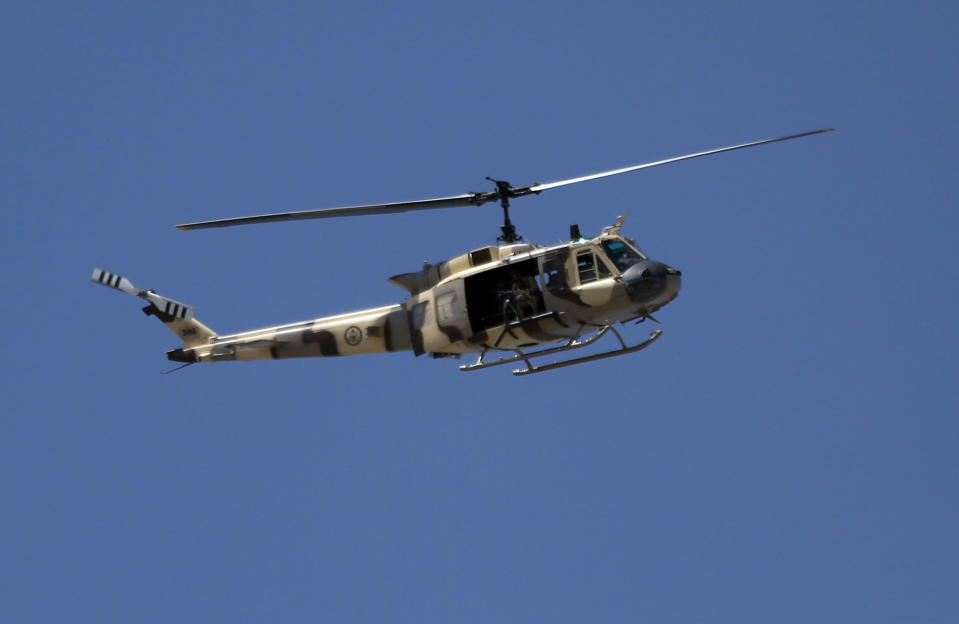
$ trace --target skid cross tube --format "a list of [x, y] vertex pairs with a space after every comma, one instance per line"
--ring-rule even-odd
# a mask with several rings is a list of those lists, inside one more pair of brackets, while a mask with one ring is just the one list
[[471, 365], [465, 365], [458, 367], [463, 371], [468, 371], [480, 369], [523, 360], [527, 361], [527, 366], [531, 366], [528, 359], [554, 354], [586, 346], [596, 341], [612, 328], [609, 326], [602, 326], [593, 336], [581, 341], [574, 339], [570, 339], [565, 345], [549, 348], [534, 352], [529, 353], [525, 353], [518, 349], [496, 349], [502, 351], [511, 351], [516, 353], [516, 355], [499, 359], [489, 362], [484, 361], [484, 357], [492, 350], [488, 348], [481, 353], [477, 362]]
[[[540, 366], [533, 366], [527, 361], [527, 369], [514, 370], [512, 374], [518, 376], [527, 375], [598, 360], [616, 356], [630, 354], [646, 348], [659, 338], [662, 334], [662, 330], [657, 330], [650, 333], [649, 339], [639, 344], [632, 347], [626, 347], [624, 342], [622, 348], [612, 350], [607, 352], [565, 360]], [[608, 327], [615, 333], [622, 343], [622, 339], [613, 327]]]
[[[514, 362], [523, 361], [526, 365], [525, 369], [514, 370], [513, 374], [518, 376], [541, 372], [573, 365], [636, 352], [646, 348], [659, 338], [663, 331], [659, 330], [650, 333], [649, 339], [637, 345], [631, 347], [627, 346], [618, 331], [610, 325], [605, 325], [600, 327], [595, 334], [583, 340], [571, 339], [564, 345], [540, 350], [535, 352], [526, 353], [519, 349], [508, 349], [491, 347], [484, 350], [474, 364], [459, 366], [460, 370], [465, 371], [477, 370]], [[620, 348], [597, 354], [536, 366], [532, 365], [531, 359], [561, 353], [593, 344], [611, 330], [621, 344]], [[487, 362], [484, 358], [491, 350], [512, 351], [515, 355]]]

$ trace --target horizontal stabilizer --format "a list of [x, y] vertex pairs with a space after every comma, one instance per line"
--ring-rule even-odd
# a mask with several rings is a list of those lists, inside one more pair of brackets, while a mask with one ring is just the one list
[[156, 309], [158, 313], [174, 319], [191, 320], [194, 315], [195, 308], [160, 295], [151, 290], [139, 290], [126, 278], [101, 269], [95, 268], [91, 277], [91, 281], [113, 288], [149, 301]]

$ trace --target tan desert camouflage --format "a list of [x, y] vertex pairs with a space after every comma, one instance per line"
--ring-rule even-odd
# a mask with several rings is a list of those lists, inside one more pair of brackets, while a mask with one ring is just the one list
[[[137, 290], [126, 278], [95, 268], [91, 280], [149, 301], [143, 312], [155, 316], [183, 340], [183, 347], [168, 351], [168, 359], [186, 363], [356, 355], [409, 350], [415, 355], [442, 357], [473, 353], [503, 352], [515, 356], [523, 349], [561, 341], [575, 349], [577, 339], [586, 334], [609, 331], [613, 324], [647, 317], [677, 297], [681, 285], [680, 271], [649, 259], [618, 233], [623, 219], [594, 239], [580, 237], [560, 245], [546, 247], [527, 243], [485, 247], [416, 272], [393, 276], [390, 281], [410, 292], [407, 302], [234, 334], [219, 335], [195, 318], [193, 308], [150, 291]], [[463, 370], [486, 367], [494, 363], [484, 361]]]

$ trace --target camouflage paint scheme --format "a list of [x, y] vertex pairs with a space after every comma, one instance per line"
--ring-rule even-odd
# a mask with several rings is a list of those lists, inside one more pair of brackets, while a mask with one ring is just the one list
[[[482, 248], [416, 272], [394, 276], [390, 281], [411, 293], [405, 303], [222, 336], [193, 318], [194, 308], [152, 292], [136, 289], [126, 278], [95, 268], [91, 280], [149, 301], [143, 312], [156, 316], [184, 341], [183, 347], [168, 352], [169, 359], [185, 363], [350, 355], [404, 350], [441, 357], [479, 351], [479, 361], [463, 371], [490, 366], [482, 360], [489, 350], [513, 351], [561, 341], [567, 344], [533, 353], [516, 352], [498, 362], [526, 360], [527, 368], [513, 374], [525, 374], [633, 352], [650, 345], [662, 332], [653, 332], [647, 341], [629, 348], [612, 325], [646, 318], [679, 295], [681, 272], [645, 256], [629, 240], [618, 235], [624, 216], [592, 240], [580, 236], [578, 225], [571, 228], [571, 241], [550, 247], [511, 243], [518, 239], [508, 215], [509, 200], [555, 188], [690, 159], [829, 132], [830, 128], [739, 144], [542, 184], [514, 188], [509, 182], [487, 178], [496, 185], [496, 190], [414, 201], [277, 213], [177, 225], [184, 230], [269, 222], [379, 214], [479, 205], [497, 201], [504, 210], [503, 240], [511, 244]], [[611, 329], [623, 348], [533, 368], [527, 359], [585, 346]], [[584, 334], [596, 334], [585, 341], [574, 340]]]
[[[516, 349], [569, 340], [606, 326], [648, 316], [674, 299], [680, 290], [680, 272], [648, 259], [618, 233], [623, 221], [621, 217], [615, 226], [605, 228], [600, 236], [591, 239], [581, 238], [550, 247], [526, 243], [482, 248], [435, 265], [426, 265], [421, 271], [393, 276], [390, 281], [410, 292], [407, 302], [228, 335], [219, 335], [192, 316], [192, 309], [150, 292], [117, 286], [123, 278], [96, 269], [92, 280], [151, 301], [143, 312], [156, 317], [183, 340], [183, 347], [167, 352], [168, 359], [180, 362], [207, 362], [340, 356], [403, 351], [440, 357], [496, 349]], [[626, 245], [658, 274], [648, 278], [649, 270], [642, 271], [642, 296], [604, 250], [603, 241]], [[532, 294], [526, 313], [520, 313], [506, 287], [506, 276], [524, 280]], [[502, 307], [501, 316], [490, 325], [477, 320], [476, 301], [493, 315]], [[174, 315], [159, 309], [164, 307], [189, 311]], [[474, 301], [473, 318], [466, 300]]]
[[[192, 346], [186, 344], [181, 348], [167, 353], [171, 360], [189, 362], [245, 361], [261, 359], [279, 359], [303, 357], [324, 357], [376, 353], [411, 349], [405, 309], [400, 304], [345, 314], [228, 335], [216, 336], [204, 344]], [[163, 322], [174, 331], [173, 322]]]

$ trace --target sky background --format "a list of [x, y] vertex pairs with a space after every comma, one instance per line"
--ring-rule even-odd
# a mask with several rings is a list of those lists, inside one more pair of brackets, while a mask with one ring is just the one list
[[[21, 3], [5, 7], [0, 25], [0, 182], [4, 343], [0, 437], [0, 622], [955, 622], [959, 616], [957, 317], [957, 6], [955, 2], [649, 2], [533, 3]], [[180, 343], [133, 299], [87, 281], [96, 265], [196, 307], [198, 318], [223, 333], [399, 302], [406, 294], [385, 279], [493, 243], [501, 220], [498, 206], [192, 232], [176, 231], [176, 223], [261, 213], [437, 197], [490, 188], [485, 175], [525, 186], [716, 147], [832, 126], [837, 132], [576, 185], [517, 201], [512, 215], [520, 233], [543, 245], [561, 241], [575, 222], [589, 236], [630, 210], [625, 229], [647, 253], [684, 271], [680, 297], [658, 314], [665, 335], [645, 352], [519, 379], [500, 368], [463, 374], [455, 360], [416, 359], [410, 354], [194, 366], [167, 377], [164, 352]], [[648, 328], [628, 326], [630, 341], [642, 340]]]

